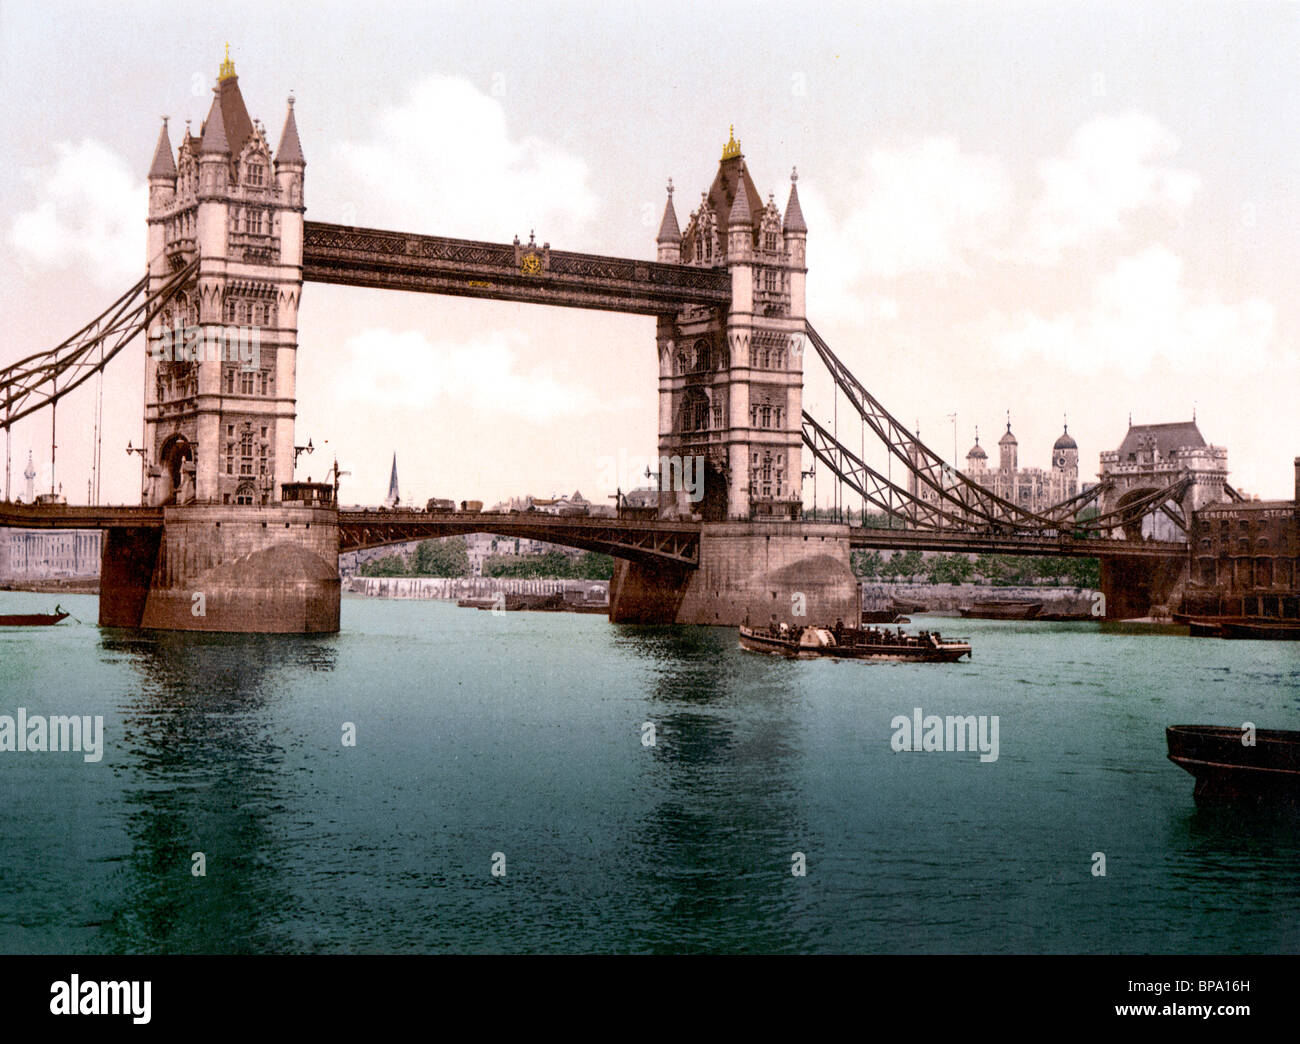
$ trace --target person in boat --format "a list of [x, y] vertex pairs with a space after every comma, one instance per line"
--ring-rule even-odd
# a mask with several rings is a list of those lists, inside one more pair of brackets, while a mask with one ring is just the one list
[[769, 625], [769, 631], [772, 637], [780, 637], [780, 629], [778, 623], [776, 614], [772, 613]]
[[833, 630], [833, 634], [837, 645], [843, 644], [842, 643], [844, 627], [842, 618], [837, 617]]

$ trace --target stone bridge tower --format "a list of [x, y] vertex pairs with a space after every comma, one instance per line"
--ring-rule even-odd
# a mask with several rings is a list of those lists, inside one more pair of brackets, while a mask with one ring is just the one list
[[807, 229], [800, 206], [794, 173], [784, 217], [771, 196], [763, 203], [733, 132], [723, 150], [713, 183], [689, 217], [684, 234], [678, 227], [671, 186], [657, 242], [659, 261], [728, 269], [733, 290], [729, 313], [698, 306], [659, 320], [657, 339], [659, 363], [659, 451], [662, 458], [703, 458], [703, 499], [693, 504], [670, 474], [661, 475], [661, 487], [675, 490], [660, 501], [667, 512], [700, 513], [706, 521], [743, 520], [759, 517], [798, 518], [801, 502], [801, 431]]
[[[1103, 514], [1124, 508], [1126, 504], [1165, 487], [1185, 476], [1191, 478], [1191, 485], [1180, 502], [1185, 518], [1190, 523], [1192, 513], [1210, 504], [1228, 500], [1225, 488], [1228, 473], [1226, 448], [1208, 445], [1194, 420], [1182, 422], [1130, 426], [1119, 449], [1100, 453], [1101, 478], [1110, 484], [1098, 507]], [[1125, 526], [1123, 535], [1131, 539], [1141, 537], [1185, 542], [1187, 536], [1163, 514], [1151, 513]]]
[[151, 331], [145, 381], [146, 501], [151, 504], [262, 505], [279, 501], [281, 484], [293, 478], [297, 320], [302, 281], [304, 159], [294, 117], [292, 97], [274, 159], [264, 126], [250, 118], [227, 50], [208, 116], [196, 137], [186, 129], [174, 160], [164, 120], [149, 173], [148, 264], [151, 291], [158, 288], [176, 269], [197, 258], [199, 266], [195, 281], [167, 309]]
[[151, 326], [145, 370], [145, 502], [162, 508], [162, 526], [111, 527], [106, 531], [101, 568], [99, 618], [101, 626], [230, 632], [291, 633], [337, 632], [340, 615], [337, 508], [331, 502], [282, 500], [281, 488], [293, 475], [298, 308], [302, 284], [304, 160], [291, 101], [275, 154], [263, 126], [249, 117], [228, 52], [208, 115], [196, 137], [187, 130], [174, 157], [164, 119], [149, 172], [148, 271], [151, 292], [195, 261], [196, 275]]

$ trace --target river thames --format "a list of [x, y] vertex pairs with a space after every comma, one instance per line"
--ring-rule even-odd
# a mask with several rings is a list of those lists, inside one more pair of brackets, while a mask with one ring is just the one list
[[[1295, 728], [1300, 717], [1300, 648], [1293, 644], [1105, 634], [1094, 624], [1032, 624], [916, 617], [914, 624], [972, 638], [974, 659], [957, 665], [794, 662], [739, 650], [735, 629], [613, 627], [600, 615], [472, 612], [447, 603], [344, 598], [341, 634], [323, 637], [100, 632], [93, 596], [62, 598], [81, 625], [0, 631], [0, 715], [103, 715], [103, 759], [92, 763], [76, 752], [0, 751], [0, 950], [9, 953], [498, 952], [1265, 953], [1300, 950], [1300, 816], [1196, 810], [1192, 778], [1166, 760], [1164, 727], [1181, 722]], [[915, 713], [997, 717], [997, 760], [969, 751], [895, 751], [893, 720]], [[6, 611], [45, 611], [53, 596], [5, 592]]]

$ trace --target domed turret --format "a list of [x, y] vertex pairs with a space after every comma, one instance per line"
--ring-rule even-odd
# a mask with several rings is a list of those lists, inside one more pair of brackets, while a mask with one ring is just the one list
[[976, 428], [975, 440], [974, 444], [966, 455], [967, 471], [972, 472], [987, 470], [987, 454], [979, 442], [978, 428]]
[[1017, 471], [1018, 465], [1018, 441], [1011, 431], [1010, 419], [1008, 410], [1007, 429], [999, 441], [1000, 453], [1000, 469], [1005, 472], [1013, 473]]
[[1077, 442], [1068, 434], [1068, 423], [1064, 425], [1062, 435], [1055, 441], [1052, 452], [1052, 467], [1064, 475], [1063, 491], [1072, 496], [1077, 487], [1077, 481], [1079, 453]]

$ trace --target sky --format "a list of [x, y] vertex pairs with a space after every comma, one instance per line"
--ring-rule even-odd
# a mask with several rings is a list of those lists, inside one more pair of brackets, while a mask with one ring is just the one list
[[[1023, 466], [1043, 467], [1067, 417], [1087, 481], [1133, 423], [1197, 420], [1208, 442], [1227, 447], [1231, 483], [1253, 495], [1290, 498], [1300, 439], [1300, 303], [1294, 289], [1300, 276], [1300, 101], [1292, 72], [1300, 46], [1300, 3], [712, 3], [437, 3], [75, 4], [5, 0], [0, 6], [0, 315], [0, 366], [63, 341], [145, 272], [146, 175], [163, 114], [174, 132], [205, 117], [227, 40], [247, 105], [277, 145], [291, 91], [305, 157], [307, 219], [504, 242], [531, 232], [555, 248], [652, 259], [669, 176], [682, 226], [711, 181], [732, 124], [759, 190], [784, 207], [794, 166], [808, 227], [808, 318], [869, 389], [937, 451], [962, 463], [976, 433], [992, 448], [1010, 416]], [[314, 443], [297, 476], [321, 478], [337, 455], [347, 503], [380, 503], [395, 452], [405, 502], [579, 492], [601, 502], [657, 451], [657, 375], [653, 318], [308, 284], [300, 310], [297, 441]], [[139, 340], [112, 363], [104, 385], [102, 500], [137, 500], [142, 408], [144, 346]], [[84, 502], [91, 463], [93, 396], [84, 390], [59, 407], [57, 478], [71, 502]], [[48, 484], [50, 419], [42, 413], [13, 427], [14, 493], [29, 452]], [[805, 362], [805, 408], [828, 424], [837, 413], [833, 386], [814, 356]], [[852, 446], [862, 438], [839, 401], [839, 433]]]

